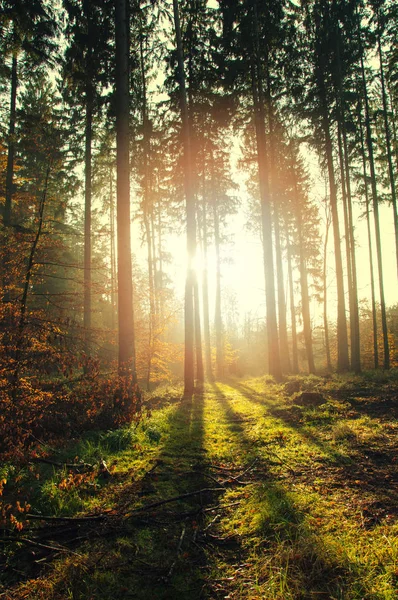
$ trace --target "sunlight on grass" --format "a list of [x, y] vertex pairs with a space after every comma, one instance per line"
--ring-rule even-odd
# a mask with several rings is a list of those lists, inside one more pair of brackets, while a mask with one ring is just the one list
[[[389, 452], [394, 453], [395, 424], [373, 415], [368, 399], [353, 395], [355, 378], [344, 377], [325, 381], [317, 377], [300, 377], [279, 385], [269, 379], [235, 380], [205, 386], [205, 392], [184, 403], [165, 390], [165, 403], [160, 403], [134, 427], [92, 434], [70, 448], [62, 459], [74, 457], [93, 465], [104, 459], [111, 471], [111, 477], [103, 480], [97, 470], [80, 477], [44, 464], [35, 466], [41, 477], [36, 481], [31, 511], [53, 514], [75, 515], [106, 510], [127, 511], [203, 488], [218, 488], [204, 513], [205, 497], [187, 497], [125, 524], [112, 538], [86, 541], [75, 556], [59, 559], [45, 581], [27, 584], [28, 598], [113, 598], [133, 591], [138, 600], [181, 598], [195, 600], [206, 587], [209, 597], [221, 597], [233, 600], [280, 600], [325, 597], [335, 600], [395, 600], [398, 577], [398, 530], [390, 480]], [[325, 400], [315, 407], [298, 404], [299, 390], [321, 393]], [[178, 556], [179, 540], [184, 548]]]

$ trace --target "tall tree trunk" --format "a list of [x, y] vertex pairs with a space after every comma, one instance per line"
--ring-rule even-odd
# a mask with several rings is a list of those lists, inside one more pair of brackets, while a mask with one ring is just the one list
[[393, 209], [393, 216], [395, 232], [395, 244], [397, 268], [398, 273], [398, 223], [397, 202], [395, 182], [395, 177], [392, 156], [391, 138], [388, 117], [388, 107], [383, 62], [383, 57], [381, 43], [380, 23], [379, 22], [380, 17], [378, 14], [378, 50], [380, 66], [380, 77], [382, 94], [383, 110], [384, 124], [386, 144], [388, 167], [392, 205]]
[[192, 170], [192, 162], [190, 130], [187, 101], [187, 94], [185, 80], [184, 61], [179, 13], [178, 0], [173, 0], [173, 9], [176, 40], [180, 94], [180, 102], [182, 126], [184, 153], [184, 178], [186, 202], [187, 240], [187, 257], [188, 263], [185, 290], [185, 343], [184, 366], [184, 396], [190, 397], [194, 390], [194, 298], [195, 276], [194, 262], [196, 250], [195, 200], [193, 191]]
[[277, 281], [279, 339], [281, 368], [283, 372], [291, 372], [290, 363], [287, 330], [285, 293], [280, 230], [278, 201], [277, 194], [278, 187], [277, 182], [277, 171], [275, 162], [274, 125], [274, 117], [272, 104], [272, 100], [270, 76], [267, 57], [266, 63], [267, 85], [267, 89], [266, 94], [267, 98], [269, 129], [270, 169], [269, 182], [270, 194], [273, 210], [273, 216], [275, 240], [276, 269]]
[[203, 389], [204, 379], [204, 371], [202, 349], [202, 340], [200, 318], [200, 310], [199, 293], [199, 289], [197, 279], [195, 279], [194, 288], [194, 304], [195, 326], [195, 343], [196, 365], [196, 373], [197, 385], [199, 389]]
[[51, 160], [46, 171], [44, 182], [43, 190], [40, 201], [38, 213], [38, 228], [34, 239], [32, 245], [28, 260], [20, 306], [20, 315], [17, 327], [17, 332], [15, 349], [14, 370], [12, 375], [11, 388], [11, 393], [14, 403], [17, 398], [17, 393], [19, 381], [19, 377], [21, 366], [21, 359], [24, 337], [24, 333], [26, 322], [26, 316], [28, 296], [32, 278], [36, 252], [42, 231], [44, 218], [44, 210], [47, 197], [49, 179], [51, 170]]
[[91, 81], [89, 81], [86, 88], [86, 112], [85, 135], [85, 208], [84, 231], [84, 345], [86, 356], [89, 357], [91, 353], [91, 319], [92, 309], [91, 302], [92, 274], [92, 262], [91, 225], [92, 217], [91, 213], [92, 195], [92, 129], [93, 107], [93, 97]]
[[216, 201], [215, 197], [213, 200], [214, 226], [215, 245], [216, 255], [216, 286], [215, 309], [215, 326], [216, 348], [216, 375], [218, 379], [223, 378], [225, 369], [224, 362], [224, 351], [223, 328], [221, 305], [221, 271], [220, 248], [220, 242], [219, 219]]
[[119, 340], [119, 373], [124, 376], [130, 374], [135, 384], [137, 380], [135, 353], [132, 276], [131, 243], [130, 184], [129, 135], [129, 30], [128, 13], [126, 0], [115, 0], [116, 74], [116, 130], [117, 152], [117, 223], [118, 245], [118, 318]]
[[280, 358], [282, 371], [288, 373], [291, 371], [287, 330], [286, 305], [284, 279], [281, 242], [279, 219], [279, 213], [274, 197], [274, 214], [275, 236], [276, 267], [278, 288], [278, 310], [279, 322]]
[[160, 302], [159, 285], [158, 262], [159, 262], [158, 255], [157, 247], [158, 229], [159, 224], [156, 221], [156, 216], [154, 213], [154, 205], [155, 204], [151, 203], [149, 211], [149, 223], [151, 238], [151, 248], [153, 271], [153, 284], [154, 288], [155, 310], [156, 315], [159, 316], [160, 312], [160, 308], [159, 304]]
[[323, 317], [324, 329], [325, 343], [325, 347], [327, 370], [331, 372], [332, 366], [331, 359], [329, 335], [328, 311], [327, 282], [327, 249], [329, 237], [330, 221], [331, 213], [326, 212], [326, 220], [325, 235], [323, 251], [323, 296], [324, 302]]
[[359, 127], [361, 146], [361, 151], [363, 175], [365, 194], [366, 213], [367, 231], [368, 240], [369, 260], [370, 273], [371, 291], [372, 322], [373, 340], [373, 356], [375, 369], [379, 368], [378, 345], [377, 316], [376, 311], [375, 283], [374, 276], [372, 241], [370, 222], [370, 211], [369, 209], [370, 203], [368, 187], [368, 179], [366, 163], [366, 159], [364, 139], [362, 118], [361, 111], [361, 107], [359, 106], [358, 114], [359, 122]]
[[376, 177], [373, 148], [373, 144], [370, 119], [370, 113], [366, 78], [363, 57], [363, 51], [361, 46], [362, 53], [361, 58], [361, 69], [363, 93], [365, 104], [365, 117], [366, 137], [371, 177], [371, 183], [373, 206], [377, 257], [379, 281], [379, 287], [381, 311], [383, 339], [384, 363], [384, 369], [390, 369], [390, 360], [388, 336], [386, 309], [384, 292], [383, 271], [380, 225], [378, 201]]
[[289, 240], [288, 224], [286, 222], [286, 232], [287, 250], [288, 272], [289, 289], [290, 309], [291, 318], [292, 340], [292, 348], [293, 370], [294, 374], [299, 372], [297, 340], [296, 315], [294, 297], [293, 269], [292, 266], [292, 257], [291, 246]]
[[163, 262], [162, 239], [162, 228], [161, 209], [159, 205], [157, 217], [157, 228], [158, 248], [157, 252], [158, 260], [158, 267], [157, 276], [158, 286], [157, 290], [158, 302], [158, 314], [159, 318], [163, 321], [164, 317], [164, 298], [163, 296], [164, 292], [163, 285], [164, 281], [163, 274]]
[[[333, 159], [332, 144], [330, 136], [330, 131], [328, 110], [326, 102], [325, 90], [323, 88], [322, 93], [322, 114], [323, 130], [325, 137], [325, 151], [329, 178], [330, 200], [332, 218], [335, 256], [336, 273], [337, 295], [337, 370], [341, 372], [349, 370], [348, 342], [347, 335], [347, 327], [345, 309], [345, 303], [343, 273], [342, 260], [340, 241], [340, 233], [337, 203], [337, 197]], [[323, 79], [321, 84], [324, 86]]]
[[356, 373], [360, 373], [361, 369], [360, 344], [359, 310], [357, 272], [355, 247], [354, 224], [353, 219], [351, 185], [350, 170], [345, 122], [343, 118], [342, 128], [346, 183], [347, 202], [348, 214], [348, 230], [350, 242], [350, 251], [351, 253], [350, 260], [352, 276], [352, 283], [353, 321], [351, 325], [353, 331], [351, 334], [351, 368]]
[[[299, 254], [300, 276], [300, 282], [302, 305], [302, 310], [304, 334], [306, 352], [309, 372], [313, 374], [316, 372], [314, 363], [311, 324], [309, 299], [308, 278], [302, 230], [302, 218], [300, 212], [297, 216], [297, 224], [299, 240]], [[299, 206], [297, 184], [295, 184], [296, 206]]]
[[208, 243], [207, 220], [205, 185], [203, 183], [202, 212], [203, 247], [203, 261], [202, 286], [203, 308], [204, 339], [205, 345], [205, 355], [206, 375], [209, 381], [213, 381], [213, 375], [211, 353], [210, 321], [209, 312], [208, 272]]
[[279, 380], [282, 376], [280, 358], [276, 309], [273, 253], [271, 212], [269, 191], [267, 151], [265, 129], [265, 112], [262, 71], [260, 55], [259, 30], [256, 3], [253, 3], [253, 12], [254, 38], [255, 41], [254, 52], [255, 63], [252, 64], [252, 87], [257, 147], [257, 157], [260, 187], [261, 209], [261, 218], [263, 238], [263, 250], [266, 296], [267, 329], [268, 341], [269, 373]]
[[341, 176], [342, 180], [342, 190], [344, 213], [345, 233], [347, 257], [347, 271], [349, 300], [350, 322], [351, 362], [351, 369], [356, 373], [361, 372], [360, 355], [360, 346], [359, 315], [355, 250], [354, 227], [352, 213], [352, 205], [350, 173], [346, 127], [345, 122], [343, 79], [340, 50], [340, 30], [338, 29], [335, 35], [337, 58], [337, 86], [336, 99], [338, 130], [338, 144]]
[[116, 262], [115, 239], [115, 207], [113, 195], [113, 168], [111, 164], [110, 169], [110, 217], [110, 257], [111, 279], [111, 324], [112, 330], [115, 330], [116, 324], [116, 309], [117, 311], [116, 302]]
[[143, 135], [143, 199], [142, 203], [143, 217], [147, 246], [148, 277], [149, 293], [149, 317], [147, 367], [146, 371], [146, 386], [148, 391], [150, 390], [152, 363], [152, 359], [154, 348], [155, 326], [155, 309], [154, 282], [151, 233], [149, 220], [150, 204], [150, 182], [148, 165], [150, 152], [150, 135], [147, 104], [147, 87], [143, 45], [144, 43], [144, 37], [142, 27], [142, 21], [140, 16], [140, 35], [139, 39], [140, 53], [141, 87], [142, 85], [142, 113]]
[[352, 347], [352, 341], [355, 334], [354, 313], [355, 310], [353, 300], [353, 287], [352, 274], [351, 251], [348, 212], [347, 201], [346, 182], [344, 160], [341, 135], [340, 123], [338, 123], [338, 151], [340, 167], [341, 181], [342, 195], [345, 237], [346, 257], [347, 272], [348, 292], [349, 305], [350, 323], [350, 329], [351, 349]]
[[12, 58], [11, 82], [10, 105], [10, 113], [8, 135], [8, 145], [7, 164], [6, 179], [5, 202], [3, 220], [5, 226], [9, 226], [11, 222], [12, 197], [13, 193], [14, 158], [15, 156], [15, 141], [16, 109], [16, 104], [18, 81], [18, 71], [17, 56], [15, 51]]

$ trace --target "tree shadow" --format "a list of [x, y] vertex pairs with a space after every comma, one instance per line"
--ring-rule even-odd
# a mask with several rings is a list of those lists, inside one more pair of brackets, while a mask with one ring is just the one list
[[[125, 511], [127, 501], [133, 511], [140, 507], [147, 507], [160, 501], [176, 498], [176, 500], [139, 513], [129, 521], [123, 539], [128, 535], [130, 547], [127, 574], [122, 570], [122, 582], [128, 596], [141, 600], [156, 598], [160, 600], [189, 599], [200, 598], [205, 584], [203, 573], [206, 563], [206, 557], [201, 548], [192, 544], [203, 517], [202, 509], [214, 500], [214, 492], [204, 492], [198, 495], [186, 496], [193, 492], [211, 487], [206, 477], [207, 463], [203, 441], [204, 431], [203, 415], [204, 405], [203, 393], [197, 393], [189, 398], [183, 398], [169, 416], [169, 434], [157, 457], [152, 469], [144, 475], [139, 484], [139, 490], [132, 484], [132, 491], [136, 493], [129, 499], [129, 489], [124, 489], [116, 501], [115, 509]], [[102, 594], [94, 597], [114, 598], [115, 589], [111, 589], [108, 596]]]
[[[326, 458], [317, 457], [317, 463], [321, 463], [323, 480], [332, 480], [334, 489], [348, 490], [361, 497], [361, 503], [365, 516], [364, 523], [367, 528], [379, 523], [381, 519], [387, 515], [398, 515], [398, 496], [397, 492], [398, 474], [395, 465], [397, 448], [396, 444], [389, 447], [382, 444], [375, 449], [367, 445], [355, 443], [353, 436], [348, 427], [346, 432], [342, 428], [342, 435], [346, 434], [349, 442], [349, 454], [343, 453], [323, 440], [314, 431], [314, 427], [309, 428], [301, 422], [302, 410], [297, 406], [279, 406], [267, 398], [265, 394], [254, 390], [241, 382], [229, 381], [226, 385], [242, 394], [248, 401], [263, 406], [269, 415], [281, 420], [285, 425], [295, 431], [304, 439], [316, 447], [325, 454]], [[309, 476], [314, 464], [308, 461], [307, 465], [300, 466], [300, 472], [294, 472], [295, 479], [300, 475]], [[367, 492], [368, 498], [364, 497]]]
[[[267, 467], [267, 460], [261, 455], [261, 447], [253, 444], [253, 440], [248, 436], [245, 423], [240, 414], [233, 407], [230, 399], [217, 384], [213, 384], [215, 399], [223, 410], [227, 420], [232, 419], [229, 427], [231, 434], [239, 439], [242, 449], [248, 453], [248, 459], [255, 459], [258, 466], [251, 475], [257, 479], [253, 497], [248, 501], [257, 507], [253, 520], [255, 524], [255, 535], [262, 539], [256, 550], [259, 554], [266, 553], [271, 557], [266, 573], [258, 573], [258, 584], [266, 583], [271, 571], [280, 569], [280, 577], [278, 585], [285, 585], [286, 593], [291, 597], [299, 597], [305, 599], [311, 599], [320, 594], [326, 597], [343, 598], [347, 584], [355, 575], [356, 566], [352, 563], [343, 565], [334, 555], [333, 551], [322, 543], [316, 529], [309, 526], [306, 520], [307, 515], [294, 502], [293, 496]], [[241, 391], [241, 386], [229, 385], [233, 389]], [[274, 555], [277, 564], [273, 567], [271, 562]], [[362, 595], [366, 590], [361, 590], [358, 589]], [[302, 595], [304, 588], [307, 594]]]
[[[217, 501], [217, 491], [194, 492], [217, 487], [206, 476], [208, 465], [203, 442], [204, 430], [203, 418], [204, 400], [203, 392], [171, 403], [164, 441], [159, 440], [159, 451], [154, 458], [152, 468], [142, 476], [132, 470], [111, 477], [102, 489], [104, 496], [109, 495], [109, 513], [104, 521], [68, 524], [73, 538], [67, 536], [59, 541], [71, 552], [63, 555], [58, 566], [52, 562], [53, 555], [44, 552], [44, 561], [35, 573], [30, 572], [28, 577], [40, 575], [46, 565], [54, 597], [113, 599], [118, 598], [133, 598], [137, 600], [151, 600], [200, 599], [205, 585], [206, 555], [200, 546], [193, 543], [204, 519], [203, 508]], [[174, 498], [175, 500], [148, 509], [144, 507]], [[43, 537], [43, 543], [50, 546], [51, 532], [49, 527], [48, 537]], [[21, 575], [19, 583], [26, 579]]]

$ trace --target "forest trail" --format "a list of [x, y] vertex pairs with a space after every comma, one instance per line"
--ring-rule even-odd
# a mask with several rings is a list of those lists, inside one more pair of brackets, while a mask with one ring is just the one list
[[[106, 514], [106, 521], [79, 524], [82, 543], [58, 538], [72, 553], [63, 553], [39, 576], [14, 588], [5, 598], [84, 599], [196, 600], [210, 598], [283, 600], [324, 598], [337, 599], [365, 598], [393, 600], [398, 576], [396, 469], [393, 456], [397, 449], [396, 425], [380, 414], [380, 403], [388, 400], [369, 402], [368, 396], [353, 396], [350, 407], [342, 393], [312, 399], [308, 405], [293, 402], [282, 387], [263, 379], [207, 384], [204, 393], [187, 400], [169, 398], [165, 406], [161, 398], [152, 402], [152, 414], [144, 419], [143, 436], [134, 442], [133, 453], [123, 448], [106, 459], [115, 464], [113, 474], [91, 498], [91, 513]], [[48, 533], [45, 544], [56, 544]]]

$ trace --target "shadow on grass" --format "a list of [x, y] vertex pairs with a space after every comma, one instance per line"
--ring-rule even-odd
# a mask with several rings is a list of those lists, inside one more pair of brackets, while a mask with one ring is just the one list
[[[384, 514], [398, 514], [398, 500], [395, 486], [398, 482], [398, 475], [395, 467], [396, 453], [396, 446], [389, 448], [381, 443], [376, 450], [368, 446], [351, 443], [349, 450], [350, 455], [344, 454], [340, 452], [314, 432], [315, 427], [308, 428], [300, 422], [301, 412], [298, 408], [299, 413], [294, 413], [294, 407], [283, 408], [268, 400], [264, 393], [257, 392], [248, 386], [236, 381], [232, 382], [229, 381], [226, 385], [241, 394], [249, 401], [263, 406], [271, 416], [281, 420], [285, 425], [294, 430], [307, 441], [317, 447], [327, 456], [327, 461], [322, 461], [325, 476], [329, 474], [333, 481], [334, 487], [344, 489], [351, 488], [358, 493], [369, 492], [373, 497], [370, 504], [375, 507], [375, 515], [368, 521], [376, 523]], [[328, 421], [330, 425], [335, 418], [333, 414]], [[371, 511], [371, 505], [365, 509]], [[314, 413], [316, 417], [316, 408]]]
[[[159, 452], [154, 460], [153, 468], [140, 479], [139, 475], [132, 473], [111, 479], [106, 491], [111, 507], [111, 517], [104, 523], [98, 523], [90, 528], [88, 541], [70, 546], [80, 557], [74, 554], [53, 565], [47, 576], [51, 589], [47, 595], [40, 595], [40, 580], [32, 588], [29, 598], [91, 598], [96, 599], [133, 598], [137, 600], [186, 600], [201, 599], [205, 582], [203, 573], [206, 567], [206, 558], [202, 549], [193, 543], [201, 523], [201, 508], [216, 501], [217, 493], [212, 491], [190, 496], [137, 513], [122, 521], [117, 516], [161, 501], [182, 496], [201, 489], [215, 487], [206, 477], [207, 464], [203, 444], [203, 411], [204, 401], [203, 394], [198, 394], [173, 404], [168, 417], [168, 426], [164, 444], [159, 441]], [[90, 526], [82, 524], [85, 534]]]
[[[313, 598], [320, 595], [338, 599], [345, 599], [345, 591], [355, 575], [356, 566], [352, 564], [343, 564], [337, 560], [330, 548], [325, 547], [316, 531], [308, 526], [305, 513], [296, 506], [291, 493], [276, 479], [268, 472], [264, 482], [264, 469], [260, 468], [260, 480], [254, 490], [253, 497], [248, 500], [249, 514], [253, 514], [250, 526], [256, 537], [262, 538], [257, 550], [265, 566], [261, 570], [261, 564], [257, 575], [259, 584], [264, 584], [269, 590], [273, 584], [277, 598], [284, 594], [290, 598]], [[215, 399], [223, 409], [226, 419], [234, 421], [229, 425], [230, 432], [240, 444], [243, 451], [247, 451], [251, 458], [256, 457], [259, 465], [264, 467], [264, 460], [261, 456], [261, 448], [255, 447], [246, 432], [244, 423], [239, 423], [240, 414], [234, 409], [228, 397], [217, 384], [213, 384]], [[366, 592], [358, 584], [356, 592], [361, 595]], [[229, 386], [243, 393], [240, 385]]]

